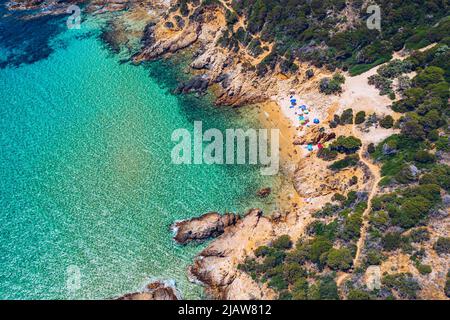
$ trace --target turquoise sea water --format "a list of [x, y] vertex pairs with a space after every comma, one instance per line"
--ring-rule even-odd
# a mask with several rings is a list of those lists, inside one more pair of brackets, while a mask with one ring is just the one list
[[[260, 177], [259, 168], [252, 166], [211, 166], [203, 165], [179, 166], [171, 164], [170, 151], [174, 144], [169, 140], [175, 128], [192, 128], [194, 120], [202, 120], [204, 128], [219, 128], [248, 127], [256, 125], [241, 111], [214, 108], [206, 99], [175, 96], [170, 93], [172, 71], [167, 64], [155, 63], [145, 66], [132, 66], [110, 53], [98, 39], [99, 25], [87, 21], [80, 31], [66, 30], [46, 34], [49, 38], [31, 41], [32, 45], [21, 43], [15, 53], [13, 43], [0, 42], [2, 61], [15, 61], [3, 64], [0, 75], [0, 299], [27, 299], [108, 298], [139, 289], [153, 278], [174, 279], [185, 298], [201, 298], [202, 289], [186, 279], [186, 268], [204, 245], [179, 246], [172, 241], [169, 226], [174, 220], [188, 218], [213, 210], [232, 210], [243, 212], [250, 207], [271, 205], [260, 201], [254, 196], [256, 189], [274, 184], [273, 179]], [[73, 265], [81, 271], [80, 287], [71, 291], [66, 286]], [[27, 59], [28, 48], [33, 51], [33, 59]], [[59, 26], [65, 22], [57, 20], [54, 25]], [[47, 31], [41, 28], [41, 37]], [[21, 55], [26, 63], [20, 64]], [[39, 51], [39, 44], [46, 50]]]

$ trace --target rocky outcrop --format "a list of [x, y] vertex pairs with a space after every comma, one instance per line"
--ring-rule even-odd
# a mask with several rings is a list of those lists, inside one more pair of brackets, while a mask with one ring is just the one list
[[174, 53], [193, 44], [193, 43], [197, 41], [200, 30], [200, 24], [192, 22], [179, 33], [172, 37], [157, 39], [155, 32], [156, 25], [150, 25], [146, 30], [143, 42], [147, 45], [145, 49], [132, 58], [134, 62], [139, 62], [145, 60], [154, 60], [168, 53]]
[[139, 292], [131, 293], [126, 294], [116, 299], [119, 300], [181, 300], [181, 297], [175, 287], [174, 282], [170, 281], [156, 281], [152, 282], [145, 287], [143, 291]]
[[247, 215], [233, 226], [226, 229], [225, 232], [200, 253], [194, 261], [193, 265], [189, 267], [189, 272], [191, 279], [201, 282], [205, 286], [205, 290], [208, 296], [215, 299], [273, 299], [276, 295], [272, 290], [255, 282], [246, 274], [238, 270], [237, 265], [243, 262], [248, 255], [251, 254], [256, 247], [266, 242], [273, 237], [274, 233], [273, 224], [270, 220], [262, 215], [262, 211], [258, 209], [252, 209]]
[[175, 232], [174, 238], [178, 243], [185, 244], [194, 241], [201, 241], [212, 237], [216, 237], [223, 233], [225, 229], [235, 224], [239, 219], [239, 215], [232, 213], [227, 213], [223, 215], [216, 212], [210, 212], [198, 217], [183, 221], [176, 222], [172, 227]]
[[319, 143], [324, 143], [333, 139], [337, 136], [334, 132], [328, 132], [324, 129], [322, 129], [318, 126], [314, 126], [307, 129], [309, 130], [303, 135], [295, 140], [294, 140], [293, 144], [296, 145], [313, 144], [315, 145]]

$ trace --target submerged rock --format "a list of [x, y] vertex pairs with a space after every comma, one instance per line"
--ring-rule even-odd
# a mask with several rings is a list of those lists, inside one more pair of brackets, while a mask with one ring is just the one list
[[208, 88], [209, 84], [209, 80], [206, 76], [202, 75], [199, 75], [192, 78], [188, 81], [185, 83], [180, 83], [176, 89], [175, 88], [175, 93], [177, 94], [182, 93], [186, 94], [187, 93], [205, 93]]
[[175, 232], [174, 240], [181, 244], [185, 244], [194, 241], [199, 241], [218, 236], [224, 232], [225, 228], [235, 224], [239, 219], [239, 215], [232, 213], [228, 213], [221, 215], [216, 212], [210, 212], [198, 217], [188, 220], [180, 221], [173, 224], [172, 228]]
[[269, 187], [265, 187], [267, 188], [263, 188], [257, 191], [257, 195], [262, 198], [264, 198], [271, 194], [271, 188]]

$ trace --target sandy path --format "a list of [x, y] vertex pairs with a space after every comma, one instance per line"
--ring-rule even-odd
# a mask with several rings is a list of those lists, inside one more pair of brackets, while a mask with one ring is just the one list
[[[354, 269], [358, 268], [361, 264], [361, 254], [364, 247], [367, 231], [369, 224], [369, 215], [371, 211], [371, 205], [373, 197], [375, 196], [378, 190], [378, 184], [381, 179], [379, 167], [368, 160], [364, 156], [364, 145], [362, 145], [358, 153], [361, 162], [363, 162], [369, 169], [371, 173], [373, 181], [368, 197], [367, 202], [367, 206], [366, 210], [362, 213], [362, 225], [360, 231], [360, 236], [357, 243], [357, 249], [353, 263], [352, 269], [348, 273], [344, 273], [339, 276], [336, 281], [338, 288], [350, 275]], [[353, 123], [352, 128], [352, 134], [356, 137], [360, 138], [360, 135], [356, 132], [356, 127]]]
[[[360, 259], [362, 249], [364, 246], [368, 225], [368, 217], [371, 210], [371, 206], [372, 200], [378, 190], [378, 184], [381, 179], [379, 167], [369, 161], [364, 157], [363, 146], [360, 147], [359, 153], [360, 161], [364, 163], [369, 169], [373, 177], [373, 183], [371, 189], [368, 196], [367, 205], [367, 209], [363, 213], [362, 217], [363, 221], [361, 229], [360, 237], [357, 244], [357, 251], [354, 260], [353, 264], [353, 268], [358, 268], [361, 262]], [[355, 125], [353, 124], [352, 128], [352, 132], [354, 136], [358, 137], [358, 134], [356, 134]]]

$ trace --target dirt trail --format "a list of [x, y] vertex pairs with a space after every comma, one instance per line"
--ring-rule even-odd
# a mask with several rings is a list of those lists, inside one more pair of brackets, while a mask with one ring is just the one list
[[[357, 249], [355, 257], [353, 261], [353, 266], [349, 273], [344, 273], [339, 276], [336, 281], [338, 286], [339, 286], [349, 277], [351, 272], [356, 268], [360, 266], [361, 262], [361, 254], [364, 247], [365, 240], [369, 223], [369, 217], [368, 217], [370, 213], [372, 200], [376, 193], [378, 189], [378, 184], [381, 179], [379, 167], [374, 164], [364, 157], [364, 143], [360, 149], [358, 153], [361, 162], [363, 162], [368, 168], [372, 176], [372, 183], [371, 188], [368, 195], [367, 204], [367, 209], [363, 212], [362, 217], [362, 225], [360, 231], [360, 236], [357, 243]], [[356, 127], [353, 123], [352, 128], [352, 135], [358, 138], [361, 138], [357, 133]]]
[[[367, 201], [367, 209], [363, 213], [362, 217], [363, 221], [361, 229], [360, 237], [357, 244], [357, 251], [354, 259], [353, 268], [359, 267], [361, 258], [360, 259], [362, 249], [363, 249], [367, 231], [369, 221], [368, 217], [371, 210], [371, 205], [373, 197], [375, 196], [378, 189], [378, 184], [381, 179], [379, 167], [368, 160], [364, 156], [363, 145], [359, 151], [360, 161], [364, 163], [369, 169], [372, 175], [373, 183], [370, 190]], [[352, 126], [352, 132], [354, 136], [358, 137], [357, 133], [356, 135], [355, 125]]]

